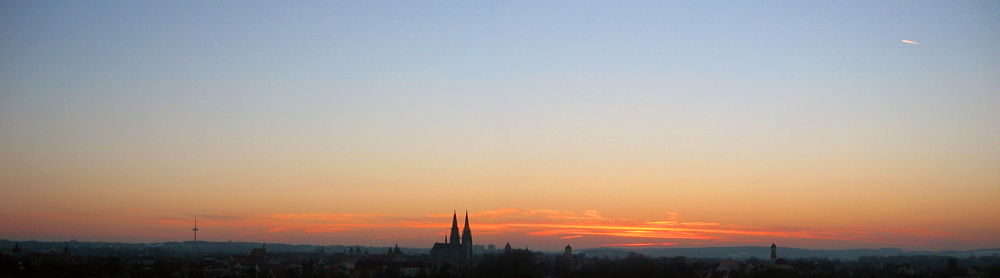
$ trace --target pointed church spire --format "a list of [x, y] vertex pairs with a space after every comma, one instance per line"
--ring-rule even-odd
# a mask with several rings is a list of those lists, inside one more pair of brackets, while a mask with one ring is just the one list
[[463, 249], [464, 257], [467, 259], [471, 258], [473, 254], [473, 244], [471, 230], [469, 226], [469, 222], [468, 211], [466, 210], [464, 231], [463, 231], [461, 244]]
[[457, 212], [456, 210], [453, 214], [453, 224], [452, 226], [449, 240], [451, 245], [456, 246], [460, 244], [460, 237], [459, 230], [457, 222]]

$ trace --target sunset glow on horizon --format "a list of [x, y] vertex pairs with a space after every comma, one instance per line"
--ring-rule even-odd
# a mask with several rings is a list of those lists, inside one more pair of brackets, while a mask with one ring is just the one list
[[[777, 241], [798, 243], [798, 247], [826, 248], [851, 247], [891, 246], [912, 249], [934, 248], [935, 242], [958, 236], [958, 234], [924, 229], [900, 229], [863, 226], [832, 228], [808, 227], [759, 227], [699, 222], [684, 222], [675, 220], [649, 221], [603, 218], [598, 211], [575, 212], [548, 210], [526, 210], [509, 208], [497, 210], [470, 213], [471, 225], [478, 241], [483, 244], [530, 243], [537, 248], [556, 250], [562, 245], [571, 244], [580, 248], [607, 246], [631, 247], [656, 246], [700, 247], [707, 246], [748, 246]], [[420, 248], [426, 243], [446, 236], [452, 215], [429, 215], [421, 217], [408, 217], [384, 214], [275, 214], [234, 216], [212, 215], [199, 217], [201, 239], [209, 241], [251, 241], [293, 243], [387, 246], [395, 244]], [[125, 238], [133, 241], [148, 242], [160, 240], [185, 241], [194, 219], [178, 218], [184, 212], [123, 211], [90, 213], [43, 213], [26, 216], [24, 223], [54, 221], [73, 225], [74, 229], [54, 232], [43, 230], [14, 230], [14, 235], [42, 235], [53, 240], [69, 240], [80, 234], [105, 235], [97, 240], [111, 241], [115, 238]], [[138, 227], [147, 230], [159, 230], [144, 237], [135, 237], [133, 231]]]
[[584, 1], [580, 2], [385, 2], [286, 3], [140, 2], [0, 3], [0, 193], [0, 240], [165, 242], [190, 240], [196, 216], [199, 240], [428, 248], [447, 237], [454, 212], [461, 220], [467, 210], [475, 243], [545, 250], [572, 248], [669, 248], [778, 245], [813, 249], [898, 248], [909, 250], [961, 250], [1000, 248], [1000, 87], [1000, 2], [689, 3]]

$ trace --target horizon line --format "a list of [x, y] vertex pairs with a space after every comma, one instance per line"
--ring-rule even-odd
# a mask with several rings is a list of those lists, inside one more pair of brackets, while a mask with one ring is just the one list
[[[396, 247], [412, 249], [425, 249], [429, 250], [432, 248], [426, 247], [411, 247], [394, 245], [390, 246], [383, 246], [352, 244], [297, 244], [277, 242], [255, 241], [207, 241], [203, 240], [195, 241], [171, 241], [149, 242], [124, 242], [102, 241], [81, 241], [77, 240], [53, 241], [27, 240], [13, 240], [0, 238], [0, 241], [4, 241], [16, 243], [27, 242], [50, 243], [68, 243], [72, 242], [83, 243], [107, 243], [130, 244], [154, 244], [177, 243], [194, 243], [198, 242], [209, 243], [231, 243], [272, 244], [276, 244], [294, 246], [314, 246], [318, 247], [337, 246], [345, 246], [368, 247], [373, 248]], [[979, 251], [994, 250], [1000, 251], [1000, 247], [970, 249], [962, 250], [953, 249], [929, 250], [907, 250], [900, 247], [860, 248], [830, 249], [814, 249], [779, 245], [778, 248], [785, 249], [793, 249], [817, 251], [836, 251], [859, 250], [879, 250], [894, 249], [903, 252], [946, 252], [955, 253]], [[750, 247], [771, 248], [768, 246], [744, 245], [699, 247], [674, 247], [671, 245], [654, 245], [652, 246], [602, 246], [587, 248], [581, 248], [577, 250], [610, 249], [621, 249], [625, 250], [644, 249], [703, 249], [726, 248], [741, 248]], [[534, 251], [542, 251], [561, 252], [561, 249], [534, 249]]]

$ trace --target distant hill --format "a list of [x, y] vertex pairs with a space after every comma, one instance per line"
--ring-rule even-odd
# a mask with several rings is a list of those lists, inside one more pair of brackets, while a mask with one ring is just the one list
[[[640, 248], [636, 249], [606, 248], [583, 249], [578, 252], [593, 256], [623, 257], [630, 253], [635, 253], [653, 257], [675, 257], [680, 256], [692, 258], [747, 258], [754, 257], [767, 259], [770, 255], [770, 247], [756, 246], [744, 246], [740, 247], [714, 247], [692, 248]], [[865, 249], [817, 250], [783, 247], [779, 247], [778, 252], [779, 257], [790, 259], [817, 257], [846, 260], [855, 260], [864, 256], [895, 256], [918, 255], [932, 255], [961, 257], [980, 256], [992, 256], [1000, 253], [1000, 248], [992, 249], [983, 249], [964, 251], [904, 251], [898, 248]]]
[[[147, 243], [88, 242], [73, 241], [55, 242], [25, 241], [12, 241], [0, 239], [0, 254], [10, 253], [12, 248], [16, 242], [25, 253], [35, 252], [39, 253], [52, 252], [60, 252], [65, 248], [75, 254], [104, 254], [124, 250], [158, 250], [166, 252], [193, 253], [247, 254], [254, 248], [260, 248], [266, 246], [267, 251], [271, 253], [307, 253], [320, 252], [321, 246], [326, 253], [346, 252], [349, 248], [359, 248], [372, 254], [382, 254], [388, 251], [389, 246], [377, 247], [369, 246], [347, 245], [296, 245], [276, 243], [244, 242], [219, 242], [199, 241]], [[401, 251], [407, 254], [422, 254], [429, 253], [429, 249], [423, 248], [412, 248], [400, 247]]]
[[[193, 253], [200, 254], [248, 254], [252, 248], [261, 248], [265, 243], [253, 242], [210, 242], [204, 241], [190, 242], [133, 243], [89, 242], [67, 241], [63, 242], [12, 241], [0, 239], [0, 254], [9, 253], [15, 242], [19, 244], [24, 252], [60, 252], [67, 247], [73, 254], [104, 254], [124, 250], [159, 250], [163, 252]], [[753, 257], [767, 259], [770, 254], [770, 248], [763, 246], [743, 246], [737, 247], [669, 248], [640, 248], [632, 249], [607, 247], [576, 250], [574, 252], [596, 257], [626, 257], [630, 252], [652, 257], [723, 258], [745, 259]], [[845, 260], [855, 260], [864, 256], [901, 256], [926, 255], [963, 257], [1000, 256], [1000, 248], [959, 251], [904, 251], [898, 248], [827, 250], [818, 250], [784, 247], [779, 247], [778, 256], [788, 259], [818, 257]], [[321, 247], [328, 253], [344, 252], [351, 248], [359, 247], [371, 254], [381, 254], [388, 250], [388, 246], [381, 247], [348, 245], [295, 245], [275, 243], [266, 243], [267, 251], [273, 253], [306, 253], [319, 252]], [[406, 255], [429, 254], [428, 248], [400, 248]]]

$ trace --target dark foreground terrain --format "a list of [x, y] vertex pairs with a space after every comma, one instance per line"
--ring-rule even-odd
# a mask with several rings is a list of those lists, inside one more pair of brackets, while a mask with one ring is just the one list
[[1000, 278], [1000, 255], [989, 250], [954, 256], [935, 254], [884, 255], [864, 256], [854, 259], [804, 257], [772, 259], [753, 255], [729, 258], [705, 258], [693, 250], [691, 256], [653, 256], [619, 250], [585, 250], [580, 253], [548, 253], [519, 249], [480, 254], [470, 258], [442, 258], [430, 256], [425, 249], [405, 249], [384, 247], [267, 245], [255, 243], [226, 243], [194, 242], [149, 244], [60, 242], [56, 243], [22, 242], [1, 241], [0, 277], [652, 277], [729, 278], [802, 277], [820, 278], [849, 277], [898, 277], [902, 278], [933, 277], [965, 277]]

